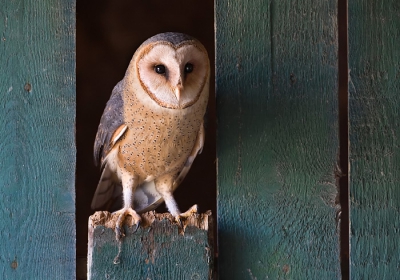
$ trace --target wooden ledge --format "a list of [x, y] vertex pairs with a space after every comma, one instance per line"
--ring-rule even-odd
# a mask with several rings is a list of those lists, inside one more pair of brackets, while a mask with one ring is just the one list
[[[94, 228], [98, 226], [103, 226], [110, 229], [114, 230], [115, 228], [116, 221], [118, 217], [109, 212], [105, 211], [98, 211], [89, 217], [89, 229]], [[205, 212], [206, 213], [193, 214], [186, 219], [182, 219], [183, 227], [183, 232], [180, 227], [180, 234], [184, 234], [184, 232], [187, 226], [193, 226], [199, 228], [199, 229], [208, 231], [209, 227], [212, 223], [210, 224], [210, 220], [212, 215], [210, 210]], [[140, 227], [144, 228], [148, 228], [152, 226], [155, 221], [159, 221], [166, 220], [170, 221], [171, 225], [178, 225], [173, 216], [169, 213], [156, 213], [155, 211], [152, 211], [141, 214], [142, 219]], [[134, 227], [132, 218], [128, 215], [125, 220], [125, 224], [130, 228]]]
[[186, 219], [182, 219], [183, 229], [176, 223], [172, 215], [168, 213], [157, 213], [153, 211], [141, 214], [142, 221], [138, 230], [134, 233], [133, 222], [130, 216], [126, 217], [125, 236], [121, 242], [116, 241], [114, 230], [117, 216], [105, 211], [99, 211], [89, 217], [88, 269], [88, 279], [125, 279], [213, 279], [214, 252], [213, 247], [213, 226], [211, 210], [201, 214], [194, 214]]

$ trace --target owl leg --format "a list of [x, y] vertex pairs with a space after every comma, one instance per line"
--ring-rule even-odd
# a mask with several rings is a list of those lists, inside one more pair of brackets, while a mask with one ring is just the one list
[[141, 218], [133, 208], [133, 197], [132, 195], [137, 186], [137, 181], [134, 176], [130, 176], [126, 174], [121, 176], [123, 189], [123, 199], [124, 205], [122, 209], [115, 212], [112, 214], [118, 216], [115, 228], [116, 238], [119, 241], [124, 235], [123, 230], [123, 226], [126, 216], [129, 215], [131, 216], [136, 226], [135, 233], [140, 224]]
[[182, 223], [181, 218], [186, 218], [193, 214], [193, 213], [197, 213], [197, 205], [193, 205], [189, 210], [183, 213], [181, 213], [173, 196], [173, 190], [172, 186], [173, 182], [173, 177], [171, 176], [164, 176], [155, 180], [155, 185], [158, 192], [160, 193], [164, 200], [169, 211], [174, 217], [177, 222], [183, 227]]

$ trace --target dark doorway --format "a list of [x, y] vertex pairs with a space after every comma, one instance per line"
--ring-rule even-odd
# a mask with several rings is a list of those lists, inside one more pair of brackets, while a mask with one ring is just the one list
[[[214, 63], [214, 4], [213, 0], [201, 1], [189, 1], [185, 0], [165, 1], [150, 0], [146, 1], [101, 1], [87, 0], [77, 2], [77, 33], [76, 37], [77, 61], [76, 73], [77, 77], [77, 113], [76, 128], [77, 150], [76, 204], [77, 242], [77, 279], [86, 279], [86, 266], [88, 217], [95, 212], [89, 207], [100, 176], [99, 169], [93, 164], [93, 145], [100, 118], [114, 86], [122, 79], [130, 60], [138, 46], [146, 39], [158, 33], [170, 31], [187, 33], [199, 39], [207, 48], [212, 66]], [[212, 67], [210, 98], [206, 124], [206, 143], [202, 154], [198, 156], [190, 172], [175, 194], [179, 207], [184, 211], [194, 204], [198, 204], [201, 212], [211, 209], [216, 214], [216, 205], [215, 110], [214, 75], [214, 67]], [[165, 206], [160, 206], [156, 212], [166, 212]]]

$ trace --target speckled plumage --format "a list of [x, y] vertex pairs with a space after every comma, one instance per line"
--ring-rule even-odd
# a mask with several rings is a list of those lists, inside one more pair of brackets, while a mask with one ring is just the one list
[[[116, 233], [118, 239], [120, 235], [119, 229], [126, 215], [131, 215], [137, 224], [141, 221], [138, 213], [155, 209], [164, 199], [169, 210], [177, 219], [188, 214], [179, 211], [172, 194], [188, 172], [194, 159], [202, 149], [204, 141], [203, 121], [208, 99], [209, 75], [209, 62], [206, 50], [200, 42], [190, 36], [179, 33], [163, 33], [152, 37], [144, 42], [135, 53], [122, 80], [115, 87], [101, 119], [94, 146], [94, 157], [96, 162], [100, 162], [102, 167], [102, 175], [92, 202], [92, 208], [103, 208], [109, 200], [119, 194], [115, 186], [122, 185], [124, 208], [116, 212], [119, 216]], [[155, 69], [160, 65], [164, 66], [165, 72], [160, 74]], [[196, 210], [192, 208], [189, 212]]]

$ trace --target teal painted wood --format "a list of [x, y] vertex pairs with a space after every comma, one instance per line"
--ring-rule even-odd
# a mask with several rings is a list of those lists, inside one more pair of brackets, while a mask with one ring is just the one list
[[0, 182], [0, 279], [75, 279], [75, 198], [74, 194], [75, 162], [74, 128], [75, 116], [75, 1], [71, 0], [40, 1], [30, 0], [17, 0], [13, 1], [1, 1], [0, 16]]
[[[149, 212], [142, 215], [142, 223], [137, 232], [133, 233], [131, 228], [127, 228], [126, 235], [121, 244], [115, 240], [115, 234], [112, 229], [115, 225], [115, 221], [108, 212], [96, 212], [89, 220], [88, 272], [88, 279], [147, 279], [158, 280], [172, 279], [176, 280], [197, 279], [213, 279], [213, 259], [214, 261], [212, 222], [210, 215], [204, 214], [190, 217], [187, 225], [184, 235], [179, 234], [178, 226], [170, 221], [174, 218], [169, 214], [156, 214]], [[118, 264], [114, 264], [114, 260], [118, 253], [120, 245], [121, 251]]]
[[400, 2], [396, 0], [363, 0], [349, 1], [349, 64], [350, 72], [349, 87], [350, 147], [350, 190], [351, 248], [350, 261], [351, 279], [398, 279], [400, 258], [399, 252], [400, 242], [399, 234], [400, 226], [400, 68]]
[[335, 202], [337, 194], [335, 173], [338, 156], [338, 122], [337, 1], [282, 0], [264, 1], [242, 1], [216, 0], [216, 82], [218, 126], [217, 134], [218, 176], [218, 209], [219, 279], [340, 279], [339, 246], [336, 218], [339, 208]]

